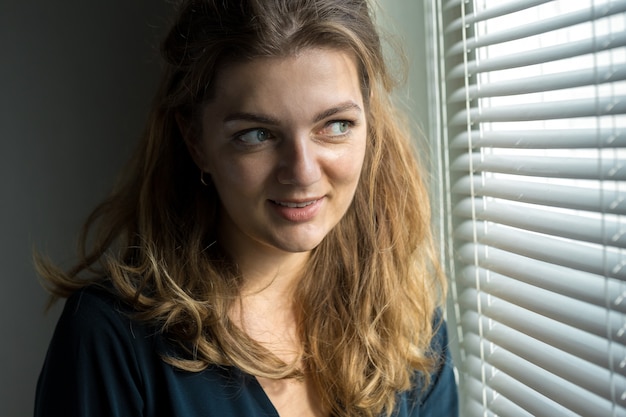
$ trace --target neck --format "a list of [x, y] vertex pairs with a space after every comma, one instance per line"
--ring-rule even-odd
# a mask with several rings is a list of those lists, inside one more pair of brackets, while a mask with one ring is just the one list
[[236, 262], [244, 279], [239, 302], [232, 305], [229, 314], [231, 318], [241, 329], [283, 361], [289, 364], [297, 361], [301, 353], [301, 343], [298, 336], [296, 317], [294, 306], [294, 292], [308, 257], [308, 253], [290, 254], [281, 256], [273, 251], [260, 252], [256, 251], [253, 256], [236, 257]]
[[250, 239], [241, 239], [232, 234], [222, 234], [218, 239], [222, 247], [230, 256], [235, 263], [238, 271], [243, 280], [242, 296], [264, 293], [268, 296], [273, 294], [282, 299], [290, 299], [310, 256], [310, 252], [290, 252], [279, 249], [261, 242]]
[[263, 293], [265, 297], [270, 297], [274, 295], [277, 301], [281, 299], [285, 300], [290, 299], [302, 275], [303, 270], [309, 257], [309, 253], [300, 253], [292, 254], [270, 250], [262, 252], [258, 251], [247, 256], [241, 256], [234, 258], [244, 279], [243, 286], [241, 295], [245, 297]]

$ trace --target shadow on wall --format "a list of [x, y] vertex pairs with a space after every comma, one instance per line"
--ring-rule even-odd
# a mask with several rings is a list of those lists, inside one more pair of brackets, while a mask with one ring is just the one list
[[0, 295], [0, 328], [2, 333], [0, 383], [0, 415], [5, 417], [32, 416], [35, 385], [61, 305], [44, 315], [46, 297], [33, 270], [31, 255], [34, 245], [57, 260], [69, 264], [74, 252], [76, 234], [88, 212], [106, 193], [142, 130], [159, 71], [158, 42], [166, 27], [170, 6], [166, 0], [116, 0], [104, 2], [61, 2], [8, 0], [0, 3], [0, 47], [2, 51], [0, 109], [0, 258], [3, 271]]

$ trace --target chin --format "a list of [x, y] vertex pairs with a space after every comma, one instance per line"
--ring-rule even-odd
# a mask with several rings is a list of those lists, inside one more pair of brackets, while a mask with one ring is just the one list
[[305, 227], [284, 229], [279, 232], [272, 235], [268, 235], [266, 242], [276, 248], [285, 252], [294, 253], [308, 252], [319, 246], [329, 233], [330, 231], [327, 225], [308, 225]]
[[320, 244], [318, 242], [317, 244], [311, 245], [282, 245], [278, 248], [283, 251], [285, 252], [292, 253], [302, 253], [309, 252], [314, 249]]
[[322, 242], [323, 238], [310, 239], [306, 241], [301, 241], [297, 242], [292, 240], [293, 241], [283, 241], [273, 246], [283, 251], [291, 253], [299, 253], [308, 252], [316, 248]]

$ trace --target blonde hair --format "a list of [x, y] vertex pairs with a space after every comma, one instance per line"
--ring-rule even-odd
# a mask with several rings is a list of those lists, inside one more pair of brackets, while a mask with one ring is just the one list
[[[116, 189], [87, 219], [80, 238], [79, 262], [67, 272], [40, 258], [36, 264], [54, 298], [66, 297], [86, 285], [108, 283], [119, 298], [134, 307], [136, 318], [158, 325], [186, 354], [163, 359], [181, 369], [198, 372], [211, 364], [233, 365], [250, 374], [271, 378], [302, 377], [304, 372], [320, 393], [325, 408], [337, 416], [373, 416], [394, 411], [398, 393], [411, 388], [418, 379], [428, 381], [436, 359], [429, 350], [435, 310], [441, 305], [446, 286], [436, 255], [430, 229], [430, 210], [425, 182], [417, 162], [406, 125], [400, 121], [389, 96], [393, 83], [385, 65], [380, 40], [366, 0], [250, 0], [244, 1], [199, 0], [181, 2], [177, 20], [161, 47], [166, 67], [144, 135], [131, 162]], [[227, 255], [214, 243], [219, 197], [212, 187], [203, 187], [176, 123], [176, 117], [186, 118], [197, 129], [197, 115], [203, 103], [211, 97], [215, 72], [221, 65], [269, 56], [286, 56], [309, 47], [334, 48], [352, 53], [357, 58], [368, 115], [368, 144], [360, 183], [347, 214], [310, 255], [309, 263], [296, 291], [296, 303], [305, 370], [283, 362], [250, 338], [231, 321], [227, 312], [238, 299], [242, 278]]]

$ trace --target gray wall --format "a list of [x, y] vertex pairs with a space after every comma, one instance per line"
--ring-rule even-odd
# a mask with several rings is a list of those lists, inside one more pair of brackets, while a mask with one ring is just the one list
[[[425, 0], [376, 0], [380, 7], [377, 11], [377, 20], [383, 28], [383, 40], [400, 46], [400, 52], [405, 56], [408, 65], [405, 84], [400, 86], [396, 92], [397, 97], [404, 110], [409, 114], [417, 135], [429, 136], [431, 115], [429, 101], [429, 83], [428, 78], [429, 64], [428, 59], [425, 10]], [[429, 145], [424, 137], [419, 140], [418, 145], [422, 146], [425, 153], [429, 153]], [[393, 54], [390, 54], [392, 68], [399, 68], [400, 65], [393, 66]]]
[[2, 267], [0, 298], [0, 417], [31, 416], [35, 384], [60, 307], [44, 315], [46, 295], [39, 285], [32, 266], [31, 253], [34, 245], [65, 264], [73, 255], [76, 233], [90, 208], [104, 196], [142, 129], [159, 71], [158, 40], [166, 25], [169, 7], [164, 0], [55, 1], [41, 0], [0, 0], [0, 259]]

